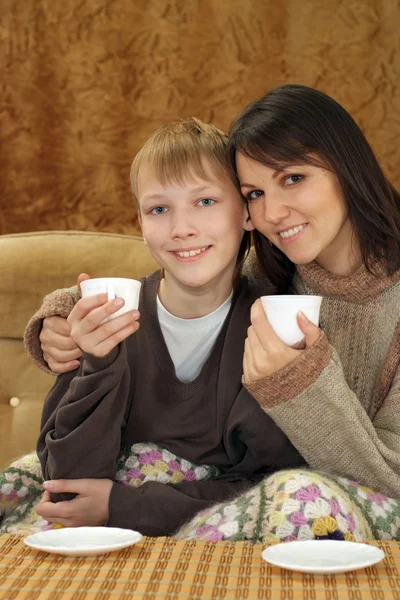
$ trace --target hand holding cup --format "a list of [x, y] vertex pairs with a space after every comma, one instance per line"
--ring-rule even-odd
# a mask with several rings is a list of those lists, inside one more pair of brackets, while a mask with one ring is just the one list
[[261, 301], [266, 317], [277, 335], [287, 346], [292, 346], [302, 341], [304, 337], [304, 333], [297, 322], [297, 317], [300, 312], [304, 314], [308, 320], [318, 326], [320, 309], [323, 297], [314, 295], [294, 295], [278, 295], [262, 296]]
[[81, 282], [82, 297], [71, 312], [67, 320], [71, 330], [71, 338], [82, 351], [97, 357], [104, 357], [120, 343], [136, 331], [139, 327], [138, 320], [140, 315], [137, 309], [140, 289], [140, 282], [133, 280], [118, 278], [98, 278]]
[[[318, 304], [317, 314], [313, 313], [311, 317], [316, 320], [316, 324], [309, 319], [310, 312], [302, 303], [301, 298], [311, 298], [308, 296], [272, 296], [259, 298], [251, 308], [251, 325], [248, 330], [248, 336], [245, 342], [245, 349], [243, 362], [244, 382], [256, 381], [272, 375], [296, 359], [304, 350], [292, 348], [287, 342], [294, 344], [304, 339], [307, 348], [317, 342], [320, 337], [321, 332], [318, 326], [319, 310], [322, 298], [318, 298], [313, 304]], [[277, 300], [277, 305], [283, 307], [282, 314], [279, 310], [278, 318], [270, 312], [267, 319], [263, 298], [273, 298]], [[284, 310], [285, 304], [294, 304], [290, 310]], [[296, 298], [298, 301], [286, 300], [283, 298]], [[284, 343], [283, 339], [283, 330], [287, 333]], [[283, 325], [283, 329], [278, 329], [278, 324]]]

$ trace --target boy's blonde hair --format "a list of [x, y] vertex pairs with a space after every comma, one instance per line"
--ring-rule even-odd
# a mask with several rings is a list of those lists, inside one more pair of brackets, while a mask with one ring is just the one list
[[[158, 130], [151, 136], [138, 153], [132, 163], [130, 176], [132, 192], [140, 212], [138, 182], [139, 174], [141, 167], [149, 167], [151, 173], [163, 186], [173, 182], [182, 185], [192, 176], [199, 177], [205, 180], [209, 174], [205, 160], [216, 174], [221, 174], [229, 178], [239, 191], [237, 180], [228, 160], [226, 149], [228, 137], [213, 125], [204, 123], [193, 117], [166, 125]], [[250, 248], [250, 235], [249, 231], [244, 231], [238, 254], [233, 280], [234, 288], [238, 285], [241, 271], [245, 258]]]
[[227, 137], [222, 131], [210, 124], [206, 124], [193, 117], [166, 125], [158, 130], [151, 136], [138, 153], [132, 163], [130, 177], [132, 190], [134, 197], [138, 202], [138, 176], [142, 166], [148, 166], [159, 182], [164, 185], [172, 182], [182, 184], [192, 175], [204, 179], [208, 176], [205, 161], [217, 172], [221, 172], [234, 182], [234, 177], [228, 162], [226, 153]]

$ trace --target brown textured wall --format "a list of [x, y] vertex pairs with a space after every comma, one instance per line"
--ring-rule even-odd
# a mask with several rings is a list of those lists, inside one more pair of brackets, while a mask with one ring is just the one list
[[400, 186], [400, 0], [0, 0], [0, 233], [55, 229], [77, 229], [137, 233], [138, 229], [128, 182], [129, 162], [146, 138], [159, 126], [178, 117], [194, 115], [227, 129], [234, 115], [250, 101], [274, 85], [285, 82], [305, 83], [331, 94], [351, 112], [366, 133], [393, 184]]

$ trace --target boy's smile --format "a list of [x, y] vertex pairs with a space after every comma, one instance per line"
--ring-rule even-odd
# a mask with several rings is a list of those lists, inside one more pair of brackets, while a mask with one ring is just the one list
[[203, 257], [207, 253], [211, 246], [205, 246], [201, 248], [189, 248], [183, 249], [171, 250], [172, 253], [176, 255], [176, 258], [184, 262], [189, 262], [197, 260]]

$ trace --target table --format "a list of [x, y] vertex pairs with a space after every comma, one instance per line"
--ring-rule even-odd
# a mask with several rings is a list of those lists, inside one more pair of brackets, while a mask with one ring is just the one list
[[262, 544], [194, 541], [180, 541], [169, 538], [144, 538], [138, 544], [117, 552], [91, 557], [66, 557], [32, 550], [23, 544], [22, 537], [14, 534], [1, 534], [0, 539], [0, 600], [159, 600], [201, 600], [206, 599], [245, 600], [400, 600], [400, 542], [371, 542], [386, 553], [386, 560], [370, 568], [338, 575], [308, 575], [272, 567], [261, 559]]

